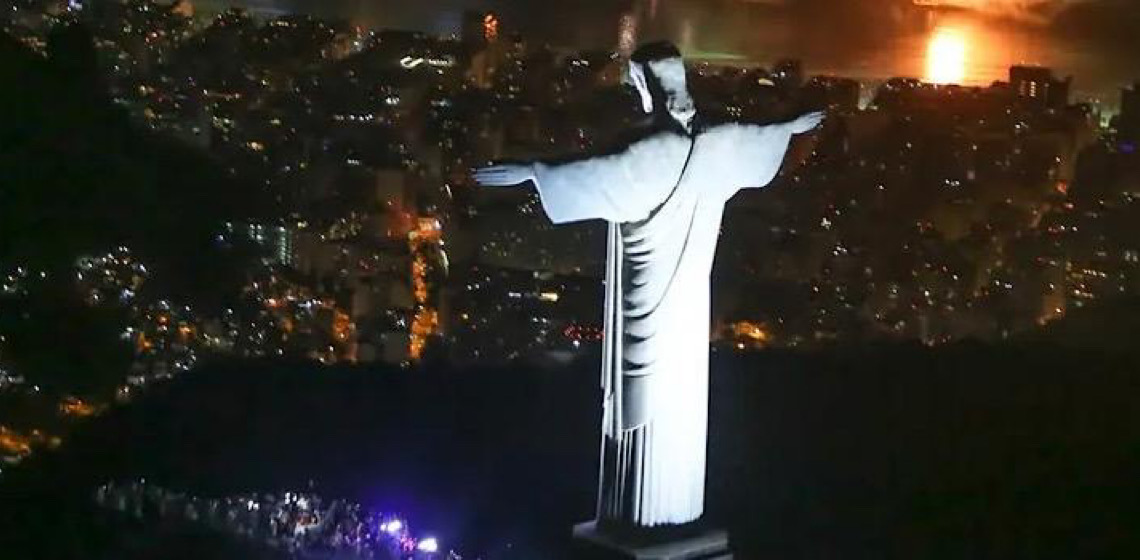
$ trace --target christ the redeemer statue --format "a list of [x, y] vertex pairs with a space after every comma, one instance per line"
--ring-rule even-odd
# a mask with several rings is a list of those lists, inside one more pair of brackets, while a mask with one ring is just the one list
[[823, 120], [820, 113], [807, 114], [789, 122], [765, 126], [735, 123], [701, 127], [687, 86], [684, 64], [677, 49], [666, 42], [640, 48], [630, 61], [629, 80], [639, 91], [644, 111], [660, 116], [650, 134], [612, 154], [555, 163], [501, 164], [476, 170], [475, 178], [481, 185], [508, 186], [533, 181], [547, 216], [556, 224], [595, 219], [609, 221], [602, 377], [604, 403], [602, 461], [598, 511], [598, 522], [640, 528], [685, 524], [699, 519], [704, 507], [709, 370], [710, 274], [725, 202], [742, 188], [766, 186], [779, 171], [792, 135], [812, 131]]

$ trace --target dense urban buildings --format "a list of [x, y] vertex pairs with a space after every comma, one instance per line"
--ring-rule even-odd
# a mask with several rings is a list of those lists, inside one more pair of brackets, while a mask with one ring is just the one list
[[[116, 229], [77, 241], [0, 207], [0, 233], [15, 241], [0, 241], [0, 470], [19, 463], [38, 449], [58, 448], [68, 427], [212, 360], [235, 358], [299, 360], [325, 365], [392, 364], [415, 376], [432, 365], [560, 364], [593, 355], [600, 340], [604, 223], [551, 227], [531, 189], [477, 189], [469, 170], [490, 160], [548, 157], [584, 150], [604, 150], [640, 124], [634, 100], [621, 84], [624, 50], [636, 40], [638, 18], [625, 18], [611, 49], [581, 50], [547, 46], [493, 11], [464, 11], [453, 34], [373, 28], [307, 15], [256, 15], [238, 8], [208, 14], [189, 0], [21, 0], [0, 14], [4, 50], [18, 76], [36, 76], [51, 102], [80, 95], [113, 134], [47, 146], [62, 167], [122, 145], [148, 152], [154, 167], [125, 172], [136, 152], [115, 153], [104, 189], [83, 215], [104, 216]], [[767, 190], [739, 193], [726, 210], [713, 277], [712, 341], [718, 352], [745, 353], [774, 348], [812, 350], [883, 341], [938, 345], [965, 340], [1000, 341], [1037, 329], [1096, 302], [1140, 294], [1140, 85], [1124, 88], [1120, 99], [1098, 104], [1076, 95], [1082, 76], [1060, 78], [1049, 67], [1011, 66], [1007, 78], [987, 85], [962, 85], [963, 37], [950, 33], [933, 36], [927, 75], [868, 80], [816, 71], [811, 59], [783, 58], [771, 64], [704, 56], [690, 68], [691, 84], [703, 115], [768, 123], [816, 108], [829, 113], [821, 132], [793, 146], [780, 176]], [[180, 217], [176, 229], [204, 243], [158, 244], [163, 220]], [[61, 204], [43, 212], [77, 228], [86, 227]], [[168, 188], [139, 198], [125, 186], [139, 183]], [[41, 92], [27, 92], [17, 110], [35, 106]], [[190, 207], [218, 212], [200, 221]], [[50, 352], [71, 347], [79, 358]]]
[[[592, 302], [601, 291], [601, 224], [552, 229], [531, 191], [474, 189], [467, 170], [490, 159], [540, 157], [605, 146], [638, 119], [620, 83], [621, 62], [613, 53], [555, 51], [505, 27], [494, 12], [466, 12], [457, 36], [366, 29], [298, 14], [259, 20], [238, 8], [205, 17], [188, 2], [116, 1], [86, 3], [46, 1], [26, 2], [4, 16], [5, 31], [33, 54], [59, 60], [76, 79], [92, 80], [137, 126], [206, 154], [252, 204], [245, 215], [215, 225], [217, 248], [248, 258], [238, 292], [213, 294], [209, 311], [194, 301], [170, 301], [129, 246], [108, 247], [106, 255], [74, 255], [75, 287], [89, 306], [126, 311], [116, 328], [135, 356], [121, 383], [99, 401], [188, 369], [203, 355], [280, 356], [339, 362], [412, 364], [427, 359], [469, 363], [569, 359], [597, 342], [600, 322]], [[1049, 68], [1013, 66], [1007, 82], [973, 88], [943, 82], [944, 65], [959, 65], [954, 34], [932, 37], [928, 81], [898, 77], [876, 86], [837, 76], [805, 76], [805, 62], [786, 58], [773, 66], [696, 64], [692, 69], [694, 90], [706, 114], [756, 121], [782, 119], [808, 106], [828, 109], [828, 124], [811, 145], [799, 145], [774, 186], [739, 195], [730, 206], [716, 269], [713, 333], [725, 348], [810, 347], [878, 339], [914, 339], [931, 345], [966, 338], [993, 340], [1043, 324], [1095, 299], [1135, 291], [1137, 252], [1126, 237], [1104, 231], [1133, 213], [1135, 91], [1125, 89], [1116, 129], [1104, 128], [1099, 106], [1070, 103], [1072, 79], [1058, 80]], [[23, 262], [6, 262], [4, 292], [10, 301], [48, 280]], [[4, 386], [20, 388], [36, 376], [7, 363]]]

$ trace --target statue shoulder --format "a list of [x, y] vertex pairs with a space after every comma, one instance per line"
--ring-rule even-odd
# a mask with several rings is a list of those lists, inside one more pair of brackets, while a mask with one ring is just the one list
[[692, 138], [682, 132], [670, 130], [665, 130], [647, 136], [638, 142], [639, 144], [654, 145], [666, 145], [670, 146], [679, 145], [687, 145], [691, 142]]
[[679, 141], [686, 141], [688, 138], [681, 129], [667, 128], [649, 128], [643, 129], [633, 130], [622, 136], [621, 140], [621, 144], [628, 147], [649, 142], [668, 143]]
[[[572, 158], [616, 156], [640, 152], [646, 150], [681, 144], [687, 145], [689, 139], [683, 132], [667, 129], [644, 127], [627, 131], [603, 144]], [[554, 158], [549, 161], [558, 162], [566, 158]]]
[[707, 125], [701, 129], [698, 135], [704, 144], [715, 143], [736, 143], [741, 141], [745, 130], [750, 126], [748, 125], [736, 122], [724, 122], [711, 125]]
[[630, 145], [629, 152], [634, 159], [646, 162], [651, 165], [658, 165], [675, 160], [683, 162], [690, 150], [694, 139], [684, 133], [671, 131], [660, 131], [654, 134], [649, 135]]
[[740, 143], [752, 143], [779, 136], [773, 136], [786, 132], [786, 127], [780, 123], [725, 122], [703, 128], [701, 135], [713, 141], [731, 144]]

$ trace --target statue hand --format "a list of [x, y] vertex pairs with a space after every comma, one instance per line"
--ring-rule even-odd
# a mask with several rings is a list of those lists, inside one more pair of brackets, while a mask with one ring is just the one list
[[802, 134], [814, 130], [821, 124], [824, 119], [824, 113], [819, 111], [807, 113], [797, 118], [789, 124], [792, 134]]
[[476, 182], [483, 186], [512, 186], [535, 180], [536, 176], [534, 164], [498, 164], [480, 168], [475, 170], [473, 175]]

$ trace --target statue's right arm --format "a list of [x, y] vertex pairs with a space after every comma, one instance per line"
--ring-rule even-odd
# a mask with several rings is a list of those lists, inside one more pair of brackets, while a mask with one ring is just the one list
[[496, 164], [476, 169], [473, 174], [475, 181], [482, 186], [493, 186], [502, 187], [519, 185], [529, 181], [537, 181], [535, 164], [531, 163], [521, 164]]
[[676, 180], [688, 149], [688, 141], [673, 135], [661, 135], [633, 143], [614, 153], [587, 156], [559, 161], [493, 165], [475, 171], [475, 179], [479, 184], [489, 186], [509, 186], [530, 181], [534, 183], [547, 216], [556, 224], [595, 219], [617, 222], [635, 221], [642, 218], [658, 205]]
[[540, 175], [549, 176], [553, 173], [566, 176], [585, 176], [603, 169], [607, 167], [607, 159], [611, 163], [620, 159], [620, 154], [615, 155], [588, 157], [563, 160], [556, 163], [543, 163], [539, 162], [494, 164], [475, 169], [472, 176], [480, 186], [505, 187], [521, 185], [529, 181], [538, 185]]
[[591, 219], [613, 219], [600, 195], [599, 187], [613, 183], [616, 179], [612, 169], [618, 160], [615, 156], [601, 156], [593, 158], [588, 157], [547, 164], [537, 162], [495, 164], [473, 170], [473, 178], [480, 186], [495, 187], [510, 187], [530, 182], [534, 184], [545, 212], [553, 223], [562, 223]]

